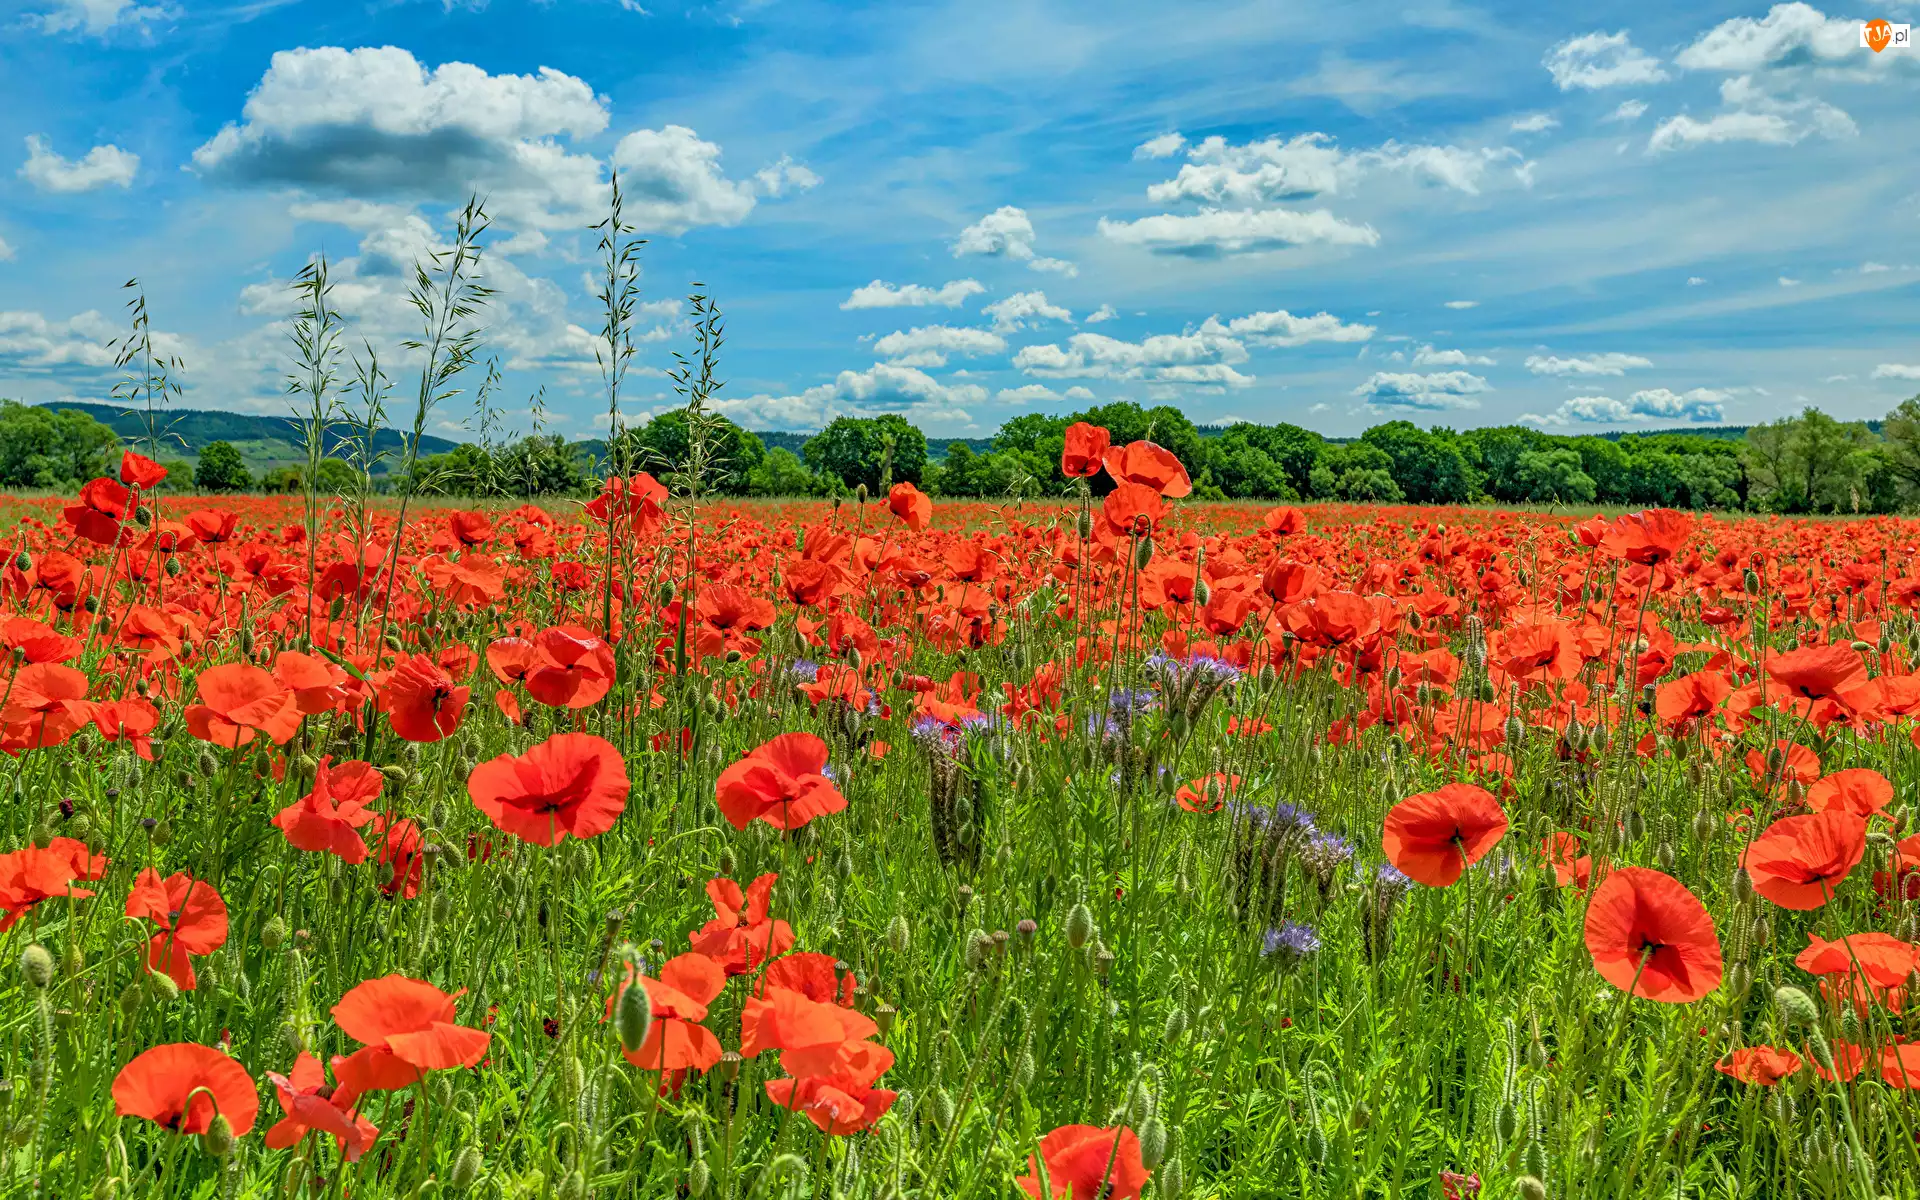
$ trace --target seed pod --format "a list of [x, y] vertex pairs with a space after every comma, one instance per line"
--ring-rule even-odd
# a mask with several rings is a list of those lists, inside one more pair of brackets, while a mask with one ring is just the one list
[[889, 1031], [897, 1013], [897, 1009], [887, 1003], [881, 1003], [876, 1008], [873, 1015], [875, 1024], [881, 1037], [885, 1037]]
[[1819, 1019], [1818, 1007], [1806, 992], [1796, 987], [1783, 986], [1776, 989], [1773, 995], [1774, 1004], [1789, 1027], [1817, 1028]]
[[50, 986], [53, 976], [55, 964], [51, 955], [44, 946], [34, 943], [26, 947], [21, 956], [20, 965], [23, 974], [30, 985], [37, 990], [43, 990]]
[[1089, 908], [1083, 903], [1076, 903], [1068, 913], [1065, 923], [1065, 935], [1069, 946], [1076, 950], [1083, 948], [1095, 935], [1095, 925], [1093, 916]]

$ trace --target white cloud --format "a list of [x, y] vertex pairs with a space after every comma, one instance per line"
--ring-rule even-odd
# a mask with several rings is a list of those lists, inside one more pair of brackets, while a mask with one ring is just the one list
[[1796, 287], [1800, 285], [1801, 281], [1797, 279], [1791, 278], [1784, 275], [1778, 277], [1777, 283], [1784, 288]]
[[1770, 67], [1841, 64], [1852, 65], [1870, 56], [1860, 55], [1860, 21], [1856, 19], [1830, 18], [1806, 3], [1775, 4], [1763, 18], [1739, 17], [1728, 20], [1705, 33], [1675, 57], [1675, 64], [1688, 69], [1748, 72]]
[[890, 333], [874, 342], [874, 351], [895, 365], [917, 367], [944, 367], [949, 354], [972, 356], [1005, 352], [1006, 340], [997, 334], [981, 329], [935, 325]]
[[1510, 130], [1517, 133], [1543, 132], [1558, 127], [1560, 123], [1557, 118], [1547, 113], [1534, 113], [1511, 121]]
[[995, 400], [1002, 403], [1019, 404], [1061, 400], [1061, 395], [1045, 385], [1035, 383], [1013, 388], [1003, 388], [994, 396]]
[[15, 257], [15, 250], [4, 238], [0, 238], [0, 262], [9, 261]]
[[1377, 245], [1380, 236], [1372, 227], [1344, 222], [1323, 209], [1304, 212], [1284, 209], [1250, 210], [1205, 209], [1194, 215], [1160, 214], [1129, 222], [1101, 218], [1098, 228], [1101, 235], [1119, 244], [1139, 246], [1158, 253], [1201, 256], [1255, 252], [1320, 243], [1339, 245]]
[[945, 385], [915, 368], [881, 363], [865, 371], [842, 370], [832, 383], [820, 384], [793, 395], [777, 396], [769, 394], [715, 400], [715, 407], [725, 415], [756, 427], [816, 429], [840, 415], [871, 416], [894, 411], [921, 425], [970, 425], [973, 419], [965, 406], [983, 403], [989, 398], [986, 389], [975, 384]]
[[1086, 402], [1090, 402], [1096, 399], [1095, 394], [1085, 386], [1076, 385], [1066, 389], [1065, 398]]
[[1651, 367], [1652, 361], [1640, 356], [1616, 352], [1564, 358], [1552, 356], [1529, 356], [1523, 363], [1529, 371], [1537, 375], [1564, 376], [1619, 376], [1629, 369]]
[[844, 310], [905, 307], [941, 306], [955, 308], [962, 306], [969, 296], [984, 293], [987, 289], [976, 280], [968, 278], [948, 282], [937, 288], [915, 284], [895, 286], [878, 279], [854, 290], [846, 301], [839, 306]]
[[59, 193], [79, 193], [109, 186], [130, 187], [141, 161], [138, 155], [113, 145], [97, 145], [79, 160], [69, 160], [52, 151], [45, 137], [30, 134], [25, 140], [29, 156], [18, 173], [40, 190]]
[[1876, 366], [1871, 374], [1870, 379], [1920, 380], [1920, 365], [1913, 365], [1894, 363], [1884, 363]]
[[1884, 272], [1893, 269], [1886, 264], [1873, 261], [1867, 261], [1862, 263], [1858, 270], [1862, 274], [1868, 274]]
[[133, 0], [58, 0], [56, 8], [33, 19], [47, 33], [80, 32], [96, 36], [102, 35], [121, 25], [143, 25], [172, 15], [167, 9], [156, 6], [141, 6]]
[[[624, 136], [616, 146], [611, 161], [621, 175], [623, 195], [636, 209], [633, 221], [640, 229], [676, 233], [697, 225], [736, 225], [756, 206], [752, 186], [728, 180], [719, 169], [720, 146], [700, 139], [692, 129], [672, 124], [659, 130], [640, 129]], [[819, 178], [803, 168], [785, 168], [794, 187], [812, 187], [791, 174], [796, 170], [817, 183]]]
[[1497, 365], [1496, 360], [1486, 356], [1472, 355], [1457, 349], [1438, 350], [1431, 345], [1422, 345], [1416, 351], [1412, 359], [1412, 365], [1416, 367], [1449, 367], [1492, 366]]
[[1629, 123], [1635, 121], [1647, 111], [1648, 105], [1637, 98], [1624, 101], [1602, 120]]
[[1291, 347], [1317, 342], [1351, 343], [1368, 341], [1377, 330], [1374, 326], [1356, 323], [1345, 323], [1323, 311], [1308, 317], [1295, 316], [1284, 309], [1254, 313], [1233, 319], [1223, 325], [1211, 317], [1202, 329], [1222, 332], [1257, 345], [1277, 347]]
[[1696, 276], [1690, 276], [1686, 281], [1686, 285], [1690, 287], [1703, 285], [1708, 282], [1704, 277]]
[[1695, 388], [1681, 394], [1664, 388], [1636, 391], [1624, 402], [1604, 396], [1582, 396], [1565, 401], [1551, 416], [1533, 418], [1536, 422], [1560, 425], [1573, 424], [1612, 424], [1658, 420], [1679, 420], [1697, 424], [1709, 424], [1724, 421], [1724, 403], [1730, 393], [1717, 389]]
[[1038, 256], [1035, 250], [1036, 231], [1024, 209], [1007, 204], [963, 229], [950, 248], [954, 256], [976, 255], [1007, 258], [1025, 263], [1032, 270], [1062, 274], [1071, 277], [1077, 274], [1077, 266], [1064, 260]]
[[1633, 46], [1626, 30], [1610, 34], [1596, 31], [1563, 41], [1550, 49], [1542, 62], [1562, 92], [1578, 88], [1592, 90], [1616, 86], [1657, 82], [1667, 77], [1658, 60]]
[[1747, 141], [1790, 146], [1812, 135], [1834, 140], [1858, 135], [1857, 126], [1845, 112], [1816, 98], [1786, 99], [1768, 93], [1748, 76], [1738, 76], [1721, 83], [1721, 96], [1728, 109], [1702, 121], [1681, 113], [1659, 124], [1648, 141], [1649, 153], [1695, 145], [1735, 141]]
[[[90, 310], [64, 321], [50, 320], [36, 311], [0, 311], [0, 369], [32, 374], [93, 373], [112, 368], [115, 356], [106, 345], [121, 332], [97, 311]], [[177, 340], [169, 338], [168, 346], [177, 346]]]
[[1133, 153], [1134, 159], [1164, 159], [1180, 151], [1187, 143], [1183, 135], [1177, 132], [1169, 132], [1150, 139], [1136, 147]]
[[1479, 302], [1476, 300], [1452, 300], [1444, 302], [1444, 307], [1451, 309], [1461, 310], [1470, 309], [1478, 306]]
[[1235, 370], [1233, 365], [1245, 362], [1248, 356], [1244, 345], [1214, 324], [1189, 333], [1149, 336], [1136, 344], [1092, 333], [1079, 333], [1070, 338], [1065, 349], [1054, 344], [1024, 347], [1014, 357], [1014, 366], [1029, 374], [1045, 378], [1088, 378], [1147, 381], [1152, 383], [1248, 386], [1254, 379]]
[[1038, 290], [1016, 293], [996, 302], [983, 307], [982, 312], [993, 319], [994, 329], [1003, 332], [1018, 330], [1045, 320], [1072, 322], [1071, 312], [1066, 308], [1050, 303], [1044, 293]]
[[1411, 373], [1377, 372], [1351, 391], [1354, 396], [1364, 398], [1368, 407], [1375, 409], [1415, 409], [1425, 411], [1478, 408], [1479, 402], [1474, 395], [1491, 390], [1485, 379], [1465, 371], [1451, 371], [1425, 374]]
[[789, 156], [784, 155], [777, 161], [755, 173], [755, 179], [766, 196], [777, 198], [789, 193], [810, 190], [823, 181], [819, 175], [804, 165], [794, 163]]
[[1111, 304], [1103, 304], [1099, 308], [1084, 319], [1086, 324], [1094, 324], [1117, 318], [1118, 314]]
[[1405, 144], [1391, 140], [1374, 149], [1349, 152], [1337, 147], [1327, 134], [1314, 132], [1283, 139], [1276, 136], [1236, 145], [1214, 135], [1188, 150], [1189, 160], [1172, 179], [1148, 187], [1148, 199], [1159, 204], [1192, 201], [1210, 205], [1246, 206], [1341, 192], [1373, 171], [1395, 171], [1459, 191], [1476, 195], [1489, 165], [1520, 157], [1512, 148], [1469, 148], [1449, 145]]

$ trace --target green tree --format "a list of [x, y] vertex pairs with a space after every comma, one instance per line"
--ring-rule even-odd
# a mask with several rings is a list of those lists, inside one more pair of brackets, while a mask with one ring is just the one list
[[1583, 470], [1581, 455], [1571, 448], [1553, 447], [1541, 449], [1524, 450], [1517, 455], [1512, 471], [1513, 484], [1502, 484], [1502, 490], [1519, 493], [1498, 498], [1565, 504], [1585, 504], [1594, 501], [1597, 491], [1594, 480]]
[[1920, 497], [1920, 394], [1904, 401], [1885, 417], [1881, 433], [1884, 445], [1885, 468], [1909, 502]]
[[[702, 415], [706, 423], [709, 478], [704, 481], [705, 490], [725, 494], [745, 494], [749, 489], [748, 478], [766, 456], [762, 439], [721, 415], [709, 413]], [[687, 409], [679, 408], [655, 415], [646, 425], [622, 433], [628, 440], [625, 461], [662, 476], [682, 474], [687, 464], [691, 430]]]
[[838, 417], [819, 434], [809, 440], [803, 449], [806, 462], [816, 471], [840, 480], [849, 490], [863, 484], [873, 496], [884, 492], [883, 481], [920, 483], [927, 461], [925, 436], [898, 413], [873, 418]]
[[527, 435], [500, 449], [495, 455], [494, 482], [502, 496], [568, 496], [581, 494], [588, 486], [586, 466], [581, 454], [560, 435]]
[[0, 399], [0, 487], [70, 489], [107, 472], [110, 467], [108, 452], [118, 446], [120, 440], [113, 430], [83, 412], [27, 406]]
[[1362, 441], [1383, 451], [1392, 460], [1391, 475], [1408, 500], [1417, 503], [1459, 503], [1470, 499], [1476, 491], [1474, 472], [1459, 448], [1451, 431], [1440, 429], [1422, 431], [1410, 422], [1401, 420], [1368, 429], [1362, 436]]
[[778, 497], [806, 496], [818, 493], [818, 479], [796, 455], [783, 448], [775, 448], [764, 455], [761, 461], [749, 474], [747, 481], [748, 493], [755, 496]]
[[229, 492], [245, 490], [253, 486], [254, 480], [239, 451], [230, 442], [216, 441], [205, 446], [200, 452], [194, 474], [195, 485], [202, 490], [213, 492]]

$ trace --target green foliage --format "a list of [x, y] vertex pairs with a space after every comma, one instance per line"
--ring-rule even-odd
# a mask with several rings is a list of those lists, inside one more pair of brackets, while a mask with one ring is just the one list
[[[751, 477], [766, 455], [760, 438], [721, 415], [706, 413], [701, 419], [707, 423], [709, 477], [702, 484], [707, 492], [736, 495], [752, 493]], [[644, 426], [622, 431], [623, 460], [634, 468], [653, 472], [671, 485], [669, 478], [685, 471], [688, 458], [690, 426], [686, 408], [678, 408], [655, 416]]]
[[247, 490], [254, 485], [254, 479], [239, 451], [229, 443], [217, 440], [201, 450], [194, 473], [194, 484], [203, 491], [228, 492]]
[[819, 493], [819, 480], [799, 458], [786, 448], [776, 448], [766, 453], [747, 477], [746, 486], [747, 494], [769, 497], [808, 496]]
[[1750, 429], [1745, 444], [1754, 504], [1768, 511], [1788, 513], [1827, 513], [1884, 511], [1899, 504], [1904, 462], [1912, 451], [1911, 400], [1889, 416], [1889, 445], [1860, 422], [1842, 422], [1811, 406], [1798, 415]]
[[119, 444], [115, 432], [82, 411], [27, 406], [0, 399], [0, 487], [71, 489], [106, 472], [110, 467], [109, 452]]
[[873, 418], [838, 417], [805, 445], [805, 460], [816, 472], [836, 478], [849, 489], [865, 484], [870, 494], [881, 494], [892, 482], [920, 483], [927, 463], [926, 439], [920, 430], [895, 413]]
[[493, 450], [465, 442], [447, 453], [422, 457], [413, 464], [411, 487], [413, 494], [506, 498], [540, 496], [574, 496], [587, 491], [588, 476], [580, 455], [561, 435], [527, 436]]
[[[357, 478], [351, 466], [343, 460], [328, 458], [321, 461], [316, 475], [317, 491], [323, 495], [341, 495], [349, 493], [356, 486]], [[275, 468], [262, 474], [260, 484], [265, 491], [291, 493], [301, 491], [305, 472], [295, 466]]]

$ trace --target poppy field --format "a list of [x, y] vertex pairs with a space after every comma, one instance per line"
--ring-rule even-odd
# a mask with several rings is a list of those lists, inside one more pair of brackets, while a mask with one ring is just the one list
[[1273, 1197], [1913, 1197], [1920, 1186], [1920, 1029], [1909, 1007], [1920, 944], [1920, 832], [1910, 828], [1920, 757], [1920, 523], [1882, 516], [1843, 524], [1643, 511], [1586, 520], [1492, 510], [1201, 505], [1174, 454], [1077, 424], [1059, 465], [1080, 496], [1037, 504], [936, 503], [907, 483], [841, 503], [703, 500], [642, 473], [608, 479], [591, 502], [379, 507], [350, 499], [159, 496], [162, 468], [136, 452], [70, 497], [12, 502], [0, 531], [0, 819], [2, 1192], [67, 1197]]

